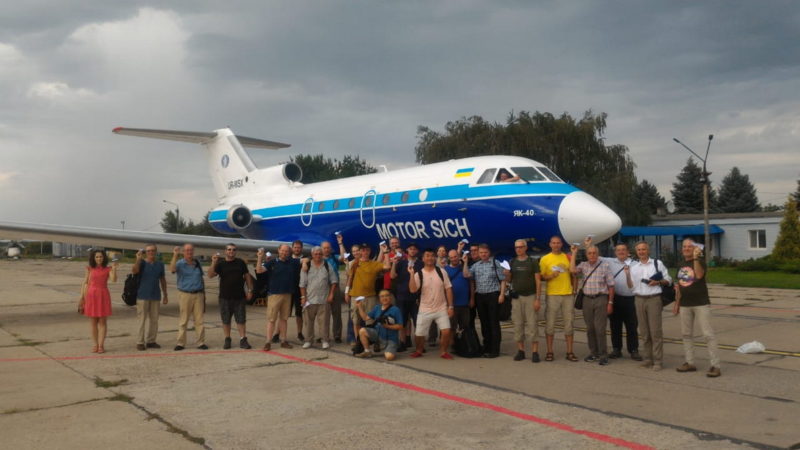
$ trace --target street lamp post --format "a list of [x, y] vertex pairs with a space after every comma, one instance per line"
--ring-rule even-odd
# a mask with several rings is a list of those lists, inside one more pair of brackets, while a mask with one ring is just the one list
[[710, 148], [711, 141], [713, 140], [713, 134], [709, 134], [707, 148], [704, 158], [699, 155], [686, 145], [676, 138], [673, 138], [674, 141], [682, 146], [703, 163], [702, 173], [703, 189], [704, 232], [704, 237], [705, 245], [709, 247], [705, 252], [705, 260], [707, 267], [710, 262], [711, 245], [709, 223], [709, 177], [711, 173], [707, 171], [707, 160]]
[[180, 220], [179, 204], [166, 200], [162, 200], [162, 202], [170, 204], [175, 206], [176, 212], [176, 232], [179, 232]]

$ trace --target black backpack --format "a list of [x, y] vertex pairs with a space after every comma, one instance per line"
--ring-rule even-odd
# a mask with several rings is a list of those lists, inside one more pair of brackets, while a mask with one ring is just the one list
[[125, 304], [129, 306], [135, 306], [137, 301], [137, 296], [141, 278], [142, 271], [144, 267], [144, 261], [142, 261], [139, 271], [137, 274], [129, 273], [126, 277], [121, 297]]
[[474, 358], [479, 357], [483, 354], [476, 330], [472, 327], [468, 327], [465, 329], [459, 327], [455, 333], [455, 353], [459, 356], [465, 358]]

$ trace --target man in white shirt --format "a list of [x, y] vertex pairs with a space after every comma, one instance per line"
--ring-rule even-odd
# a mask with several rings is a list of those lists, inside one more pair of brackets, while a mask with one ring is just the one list
[[615, 246], [615, 258], [601, 257], [602, 260], [608, 263], [611, 269], [615, 284], [614, 295], [614, 307], [612, 313], [609, 317], [611, 334], [612, 350], [608, 357], [614, 359], [622, 357], [622, 330], [624, 324], [626, 335], [626, 342], [628, 351], [632, 359], [636, 361], [643, 361], [638, 351], [639, 344], [637, 331], [638, 323], [633, 290], [627, 286], [627, 271], [633, 262], [630, 257], [628, 246], [624, 243], [620, 243]]
[[631, 266], [627, 280], [627, 286], [633, 290], [639, 327], [639, 334], [643, 336], [644, 360], [642, 367], [658, 371], [662, 369], [663, 349], [662, 311], [663, 307], [661, 296], [663, 286], [667, 286], [672, 282], [666, 267], [662, 261], [652, 260], [649, 256], [649, 245], [643, 241], [636, 244], [635, 249], [639, 261]]

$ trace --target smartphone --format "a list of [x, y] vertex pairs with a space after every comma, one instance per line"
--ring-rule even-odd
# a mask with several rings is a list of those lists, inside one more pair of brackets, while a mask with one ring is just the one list
[[465, 244], [469, 244], [469, 241], [465, 238], [460, 241], [460, 242]]
[[341, 231], [337, 231], [334, 233], [336, 236], [341, 235]]
[[693, 243], [692, 245], [700, 249], [701, 251], [704, 250], [704, 245], [700, 243]]
[[463, 250], [463, 254], [465, 254], [465, 255], [470, 253], [470, 250]]
[[386, 244], [386, 242], [387, 241], [383, 240], [381, 242], [380, 240], [379, 246], [382, 246]]

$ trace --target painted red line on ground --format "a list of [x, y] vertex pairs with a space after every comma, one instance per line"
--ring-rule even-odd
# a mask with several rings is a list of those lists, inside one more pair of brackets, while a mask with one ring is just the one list
[[91, 355], [81, 356], [49, 357], [19, 358], [8, 358], [0, 359], [0, 362], [18, 362], [41, 361], [48, 361], [52, 360], [59, 361], [104, 359], [144, 358], [186, 356], [208, 355], [219, 354], [244, 353], [258, 353], [253, 351], [243, 350], [226, 350], [222, 351], [205, 351], [161, 353], [154, 353], [114, 354]]
[[582, 435], [598, 441], [615, 445], [621, 447], [639, 450], [653, 449], [653, 447], [638, 443], [627, 441], [623, 439], [591, 431], [578, 429], [571, 426], [528, 414], [512, 410], [493, 404], [477, 401], [414, 385], [384, 378], [358, 371], [302, 358], [273, 351], [267, 353], [305, 364], [319, 367], [369, 380], [394, 386], [403, 389], [448, 400], [466, 405], [489, 410], [527, 421], [575, 434]]

